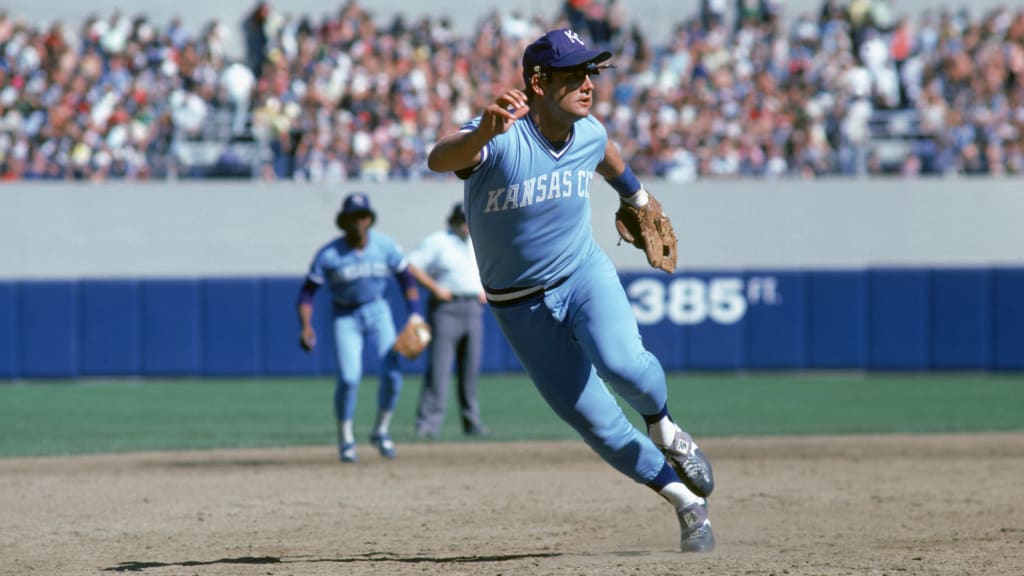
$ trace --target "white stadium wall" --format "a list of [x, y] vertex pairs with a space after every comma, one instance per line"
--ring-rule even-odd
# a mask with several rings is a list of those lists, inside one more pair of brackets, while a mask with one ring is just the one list
[[[0, 187], [0, 278], [195, 277], [254, 275], [302, 275], [315, 248], [336, 233], [332, 219], [345, 192], [366, 189], [380, 216], [379, 229], [395, 237], [407, 249], [442, 224], [453, 203], [461, 198], [461, 185], [454, 181], [334, 185], [191, 182], [82, 185], [24, 183]], [[1024, 179], [952, 179], [932, 180], [814, 180], [705, 182], [682, 185], [651, 181], [647, 183], [674, 222], [679, 238], [681, 269], [696, 269], [1020, 266], [1024, 260]], [[640, 252], [628, 246], [619, 246], [612, 222], [617, 200], [612, 190], [601, 183], [592, 197], [594, 231], [620, 270], [644, 268]]]

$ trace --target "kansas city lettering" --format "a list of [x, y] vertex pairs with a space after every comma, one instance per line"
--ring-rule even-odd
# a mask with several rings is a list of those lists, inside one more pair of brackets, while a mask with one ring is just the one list
[[563, 170], [541, 175], [519, 183], [514, 183], [502, 188], [487, 191], [487, 202], [484, 212], [488, 213], [519, 209], [535, 204], [547, 201], [576, 197], [584, 198], [589, 197], [589, 187], [592, 177], [592, 173], [588, 171], [581, 171]]
[[335, 269], [332, 273], [333, 279], [337, 282], [349, 282], [359, 278], [384, 277], [390, 274], [389, 269], [385, 263], [377, 262], [359, 262], [357, 263], [345, 265], [339, 269]]

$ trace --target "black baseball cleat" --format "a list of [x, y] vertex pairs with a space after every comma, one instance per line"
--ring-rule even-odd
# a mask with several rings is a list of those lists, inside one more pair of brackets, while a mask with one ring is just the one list
[[485, 426], [481, 424], [470, 426], [464, 428], [464, 435], [472, 437], [488, 437], [491, 433], [489, 429]]
[[356, 446], [354, 442], [341, 442], [339, 445], [339, 458], [342, 463], [353, 463], [358, 461], [358, 457], [356, 451]]
[[380, 454], [383, 458], [390, 459], [394, 459], [396, 456], [396, 452], [395, 445], [389, 434], [375, 432], [370, 436], [370, 440], [373, 445], [377, 447]]
[[694, 504], [677, 511], [681, 532], [680, 548], [682, 552], [691, 552], [704, 553], [713, 551], [715, 547], [715, 540], [710, 520], [708, 519], [706, 504]]
[[670, 465], [675, 469], [681, 480], [692, 492], [698, 496], [706, 498], [712, 493], [714, 486], [713, 471], [709, 461], [700, 449], [694, 442], [691, 436], [677, 427], [675, 437], [669, 446], [656, 445], [662, 451]]

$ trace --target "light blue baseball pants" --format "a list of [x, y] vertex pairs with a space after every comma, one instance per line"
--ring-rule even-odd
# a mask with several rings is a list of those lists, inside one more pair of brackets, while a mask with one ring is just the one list
[[646, 435], [631, 424], [605, 383], [611, 386], [639, 414], [657, 414], [667, 403], [665, 373], [658, 360], [643, 346], [635, 318], [615, 268], [603, 252], [595, 250], [591, 257], [561, 285], [527, 301], [510, 305], [495, 305], [492, 310], [502, 330], [542, 396], [558, 415], [574, 428], [591, 448], [616, 469], [638, 482], [647, 483], [656, 477], [664, 465], [664, 456]]
[[363, 373], [363, 356], [364, 344], [369, 345], [380, 361], [380, 379], [378, 391], [378, 410], [391, 412], [395, 407], [402, 384], [398, 354], [392, 349], [396, 338], [396, 332], [390, 308], [385, 299], [377, 299], [356, 308], [335, 311], [334, 324], [334, 339], [338, 369], [337, 381], [334, 397], [335, 416], [339, 420], [352, 420], [355, 412], [358, 389]]

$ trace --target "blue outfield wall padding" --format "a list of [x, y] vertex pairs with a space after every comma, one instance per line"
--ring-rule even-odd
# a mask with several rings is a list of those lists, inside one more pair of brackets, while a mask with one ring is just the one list
[[808, 357], [807, 367], [813, 369], [866, 369], [867, 352], [866, 304], [867, 288], [866, 273], [862, 271], [813, 271], [807, 273]]
[[201, 284], [201, 343], [201, 373], [210, 376], [254, 376], [262, 373], [262, 353], [261, 346], [263, 339], [261, 332], [264, 323], [260, 320], [261, 284], [258, 279], [204, 279]]
[[16, 297], [19, 310], [16, 335], [20, 350], [19, 364], [21, 376], [27, 378], [73, 378], [78, 376], [77, 290], [79, 284], [74, 281], [27, 281], [19, 284]]
[[620, 273], [620, 278], [636, 318], [643, 344], [660, 362], [664, 370], [675, 371], [683, 370], [687, 365], [686, 333], [681, 325], [679, 316], [668, 314], [669, 282], [676, 276], [657, 275], [646, 272], [639, 273]]
[[987, 370], [993, 368], [993, 271], [986, 269], [970, 270], [936, 270], [931, 273], [931, 320], [930, 324], [931, 368], [941, 370]]
[[130, 280], [97, 280], [81, 280], [80, 287], [80, 365], [82, 375], [89, 376], [115, 375], [124, 376], [140, 374], [141, 369], [140, 340], [139, 290], [137, 281]]
[[[865, 369], [878, 370], [1024, 370], [1024, 268], [992, 269], [899, 269], [792, 271], [702, 272], [668, 275], [650, 272], [620, 274], [645, 344], [667, 370]], [[314, 321], [320, 341], [314, 354], [300, 350], [296, 300], [303, 277], [220, 279], [124, 279], [64, 281], [0, 281], [0, 378], [67, 378], [110, 375], [167, 376], [335, 376], [332, 316], [327, 289], [318, 291]], [[485, 312], [483, 372], [522, 373], [522, 368], [501, 331], [489, 307]], [[406, 319], [406, 307], [394, 285], [387, 295], [397, 329]], [[413, 362], [403, 361], [402, 372], [417, 379], [425, 366], [425, 356]], [[378, 371], [372, 352], [364, 350], [367, 377]]]
[[1024, 269], [1001, 269], [994, 272], [994, 308], [995, 368], [1002, 370], [1024, 370]]
[[664, 369], [670, 371], [681, 371], [687, 368], [688, 349], [687, 344], [687, 333], [682, 327], [673, 324], [666, 319], [656, 325], [640, 325], [639, 330], [644, 347], [658, 359]]
[[[330, 293], [326, 288], [321, 288], [317, 293], [314, 303], [314, 315], [313, 322], [318, 341], [315, 353], [317, 360], [317, 370], [319, 374], [333, 376], [337, 375], [337, 358], [335, 346], [333, 314]], [[362, 370], [366, 373], [365, 363]], [[363, 356], [365, 360], [365, 349]]]
[[0, 378], [16, 378], [20, 375], [16, 361], [19, 351], [17, 346], [16, 327], [15, 284], [9, 281], [0, 281]]
[[868, 368], [874, 370], [924, 370], [930, 366], [929, 326], [929, 273], [924, 270], [877, 269], [868, 271]]
[[148, 376], [197, 376], [200, 371], [200, 301], [199, 280], [160, 279], [142, 280], [140, 285], [142, 322], [142, 370]]
[[747, 364], [746, 331], [748, 305], [746, 299], [744, 275], [740, 272], [723, 272], [711, 273], [691, 272], [682, 277], [676, 276], [668, 283], [669, 289], [668, 305], [670, 318], [673, 309], [690, 311], [682, 315], [688, 319], [681, 323], [685, 334], [687, 368], [694, 370], [735, 370], [745, 368]]
[[[315, 375], [320, 374], [318, 353], [324, 349], [332, 347], [330, 334], [318, 331], [319, 344], [316, 352], [311, 353], [303, 351], [299, 344], [300, 331], [297, 310], [297, 299], [299, 291], [304, 281], [303, 277], [277, 277], [262, 279], [261, 302], [260, 308], [262, 320], [262, 343], [261, 348], [263, 356], [262, 369], [264, 374], [276, 376], [289, 375]], [[314, 310], [314, 314], [323, 313], [323, 310]]]
[[17, 313], [15, 317], [15, 337], [18, 343], [19, 354], [17, 360], [20, 376], [26, 378], [72, 378], [78, 376], [77, 339], [76, 328], [77, 318], [77, 283], [72, 281], [26, 281], [18, 284], [15, 291]]
[[807, 304], [806, 276], [803, 272], [791, 271], [751, 271], [746, 274], [747, 326], [747, 368], [754, 370], [795, 370], [807, 367]]

